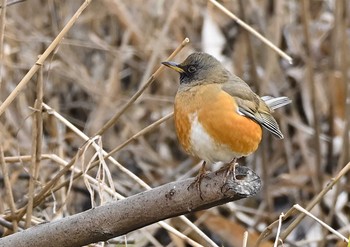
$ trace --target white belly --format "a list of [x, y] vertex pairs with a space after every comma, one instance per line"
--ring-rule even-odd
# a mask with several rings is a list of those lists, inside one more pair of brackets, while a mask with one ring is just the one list
[[234, 158], [238, 158], [242, 156], [231, 151], [227, 145], [216, 143], [207, 133], [203, 127], [198, 121], [198, 115], [193, 113], [191, 122], [192, 122], [191, 128], [190, 139], [192, 150], [191, 148], [191, 153], [199, 158], [204, 160], [209, 163], [212, 163], [220, 161], [225, 163], [229, 162]]

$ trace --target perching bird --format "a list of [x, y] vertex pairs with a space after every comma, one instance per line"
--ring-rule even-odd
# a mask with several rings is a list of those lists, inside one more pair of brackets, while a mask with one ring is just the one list
[[172, 62], [161, 63], [177, 71], [180, 75], [180, 84], [175, 98], [174, 115], [176, 130], [179, 142], [187, 153], [204, 160], [202, 167], [197, 177], [196, 182], [200, 191], [200, 183], [206, 172], [205, 163], [221, 162], [228, 163], [227, 172], [234, 172], [236, 159], [250, 154], [257, 150], [262, 138], [262, 126], [281, 140], [283, 136], [275, 119], [271, 114], [274, 109], [281, 107], [291, 102], [289, 98], [285, 97], [274, 98], [269, 96], [260, 97], [251, 90], [247, 83], [224, 68], [220, 62], [209, 54], [199, 52], [190, 54], [181, 64]]

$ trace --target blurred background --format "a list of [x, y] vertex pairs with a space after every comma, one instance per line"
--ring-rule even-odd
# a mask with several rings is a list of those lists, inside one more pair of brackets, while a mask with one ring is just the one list
[[[225, 0], [219, 2], [294, 59], [292, 65], [260, 40], [240, 27], [237, 23], [208, 1], [123, 0], [99, 0], [91, 3], [57, 48], [44, 63], [42, 71], [43, 87], [43, 101], [89, 137], [93, 137], [128, 101], [145, 83], [187, 36], [191, 41], [173, 60], [181, 62], [193, 51], [205, 51], [219, 59], [227, 69], [244, 79], [259, 95], [288, 96], [294, 101], [291, 105], [277, 110], [274, 115], [281, 127], [285, 140], [279, 140], [266, 133], [258, 151], [249, 157], [239, 160], [239, 164], [249, 166], [262, 178], [263, 188], [257, 196], [196, 213], [186, 215], [220, 246], [241, 246], [244, 231], [249, 230], [250, 247], [265, 228], [295, 204], [305, 207], [350, 160], [349, 135], [350, 104], [349, 67], [350, 4], [347, 0], [307, 1], [285, 0]], [[5, 31], [2, 44], [0, 101], [3, 102], [80, 6], [83, 1], [27, 0], [7, 6]], [[184, 153], [177, 141], [172, 118], [128, 144], [112, 155], [119, 163], [153, 187], [177, 180], [195, 176], [201, 162]], [[0, 118], [0, 142], [7, 165], [15, 208], [19, 208], [28, 196], [29, 173], [33, 144], [33, 107], [38, 91], [37, 85], [40, 77], [38, 72]], [[117, 122], [101, 136], [101, 144], [106, 151], [114, 149], [144, 128], [173, 111], [174, 98], [178, 85], [178, 74], [165, 68], [136, 102], [123, 113]], [[73, 182], [71, 189], [66, 186], [45, 199], [33, 212], [32, 225], [74, 214], [106, 202], [106, 195], [90, 193], [86, 180], [80, 178]], [[56, 117], [44, 111], [42, 117], [41, 154], [58, 157], [68, 163], [86, 142]], [[336, 184], [333, 190], [320, 200], [311, 212], [348, 238], [350, 229], [349, 173]], [[286, 246], [347, 246], [307, 216], [284, 242]], [[155, 224], [114, 241], [126, 241], [137, 246], [188, 246], [185, 242]], [[107, 161], [108, 171], [116, 191], [126, 197], [145, 190], [126, 174]], [[33, 191], [38, 191], [62, 169], [59, 163], [49, 158], [41, 160], [39, 173]], [[5, 190], [3, 169], [0, 175], [0, 217], [8, 213], [11, 204]], [[209, 245], [180, 220], [172, 219], [167, 222], [205, 246]], [[73, 166], [82, 169], [96, 158], [94, 149], [89, 148]], [[0, 225], [0, 234], [8, 234], [8, 229]], [[88, 173], [93, 177], [98, 176], [96, 167]], [[274, 241], [276, 227], [267, 240]], [[281, 228], [287, 227], [291, 220], [286, 220]], [[72, 173], [67, 173], [65, 179], [70, 177]]]

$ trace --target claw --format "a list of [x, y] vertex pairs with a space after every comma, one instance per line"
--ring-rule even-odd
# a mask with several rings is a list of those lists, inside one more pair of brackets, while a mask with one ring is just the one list
[[221, 169], [224, 169], [226, 172], [224, 178], [224, 184], [226, 183], [227, 179], [230, 174], [231, 173], [232, 173], [235, 180], [237, 179], [236, 177], [235, 168], [238, 163], [236, 161], [237, 159], [235, 158], [225, 166]]
[[203, 179], [207, 174], [208, 173], [205, 168], [205, 166], [206, 162], [204, 160], [197, 176], [196, 177], [195, 181], [190, 184], [187, 189], [189, 190], [190, 187], [196, 187], [199, 192], [199, 193], [201, 200], [203, 200], [202, 193], [200, 186]]

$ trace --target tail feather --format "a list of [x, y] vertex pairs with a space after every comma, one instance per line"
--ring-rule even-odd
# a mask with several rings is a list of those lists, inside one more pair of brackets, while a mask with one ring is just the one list
[[[279, 128], [279, 127], [275, 119], [274, 119], [272, 115], [264, 113], [261, 113], [260, 116], [262, 120], [261, 123], [262, 125], [278, 138], [283, 139], [283, 135]], [[272, 111], [283, 106], [288, 104], [292, 102], [291, 101], [288, 97], [279, 97], [275, 98], [271, 96], [263, 96], [262, 99], [271, 110]]]
[[292, 102], [288, 97], [282, 96], [284, 97], [279, 97], [275, 98], [271, 96], [264, 96], [260, 98], [268, 105], [271, 110], [274, 110], [281, 107], [291, 103]]

